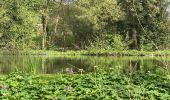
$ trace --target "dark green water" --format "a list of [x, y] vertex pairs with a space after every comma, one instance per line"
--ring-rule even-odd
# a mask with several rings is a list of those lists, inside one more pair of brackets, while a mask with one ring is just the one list
[[37, 56], [0, 56], [0, 74], [9, 74], [12, 72], [18, 71], [29, 72], [33, 72], [39, 74], [50, 74], [63, 73], [67, 73], [71, 70], [75, 73], [81, 73], [79, 72], [83, 70], [83, 73], [87, 73], [92, 72], [94, 71], [94, 67], [96, 67], [100, 69], [113, 70], [122, 69], [120, 70], [124, 72], [139, 71], [137, 70], [144, 71], [150, 71], [154, 70], [159, 67], [162, 67], [168, 70], [170, 69], [170, 59], [166, 58], [147, 57], [101, 57], [81, 56], [77, 57], [75, 56], [59, 57], [55, 57]]

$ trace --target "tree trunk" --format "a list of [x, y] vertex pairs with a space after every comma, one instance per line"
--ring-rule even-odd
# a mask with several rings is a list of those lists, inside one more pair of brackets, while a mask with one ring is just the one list
[[133, 35], [132, 36], [133, 40], [134, 44], [133, 42], [134, 46], [133, 44], [134, 48], [134, 49], [138, 49], [137, 34], [136, 28], [135, 30], [134, 28], [132, 31]]
[[50, 43], [53, 44], [54, 43], [54, 39], [56, 35], [53, 35], [56, 34], [57, 34], [57, 30], [59, 22], [59, 15], [57, 15], [57, 18], [56, 16], [55, 21], [54, 32], [55, 33], [50, 36]]
[[131, 35], [130, 35], [132, 42], [131, 46], [130, 44], [131, 49], [138, 49], [138, 43], [137, 32], [135, 28], [132, 28], [131, 31]]
[[42, 42], [42, 49], [45, 49], [46, 45], [46, 41], [47, 33], [46, 27], [47, 29], [47, 10], [48, 10], [47, 8], [42, 16], [42, 21], [43, 29]]

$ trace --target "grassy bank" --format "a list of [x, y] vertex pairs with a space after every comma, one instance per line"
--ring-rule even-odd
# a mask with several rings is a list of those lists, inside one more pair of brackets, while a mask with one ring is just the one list
[[39, 75], [20, 73], [14, 73], [4, 77], [5, 78], [0, 78], [0, 99], [21, 100], [29, 100], [27, 99], [35, 100], [39, 99], [44, 100], [68, 100], [72, 99], [74, 100], [78, 99], [85, 100], [92, 100], [96, 99], [105, 100], [114, 100], [118, 99], [119, 100], [130, 99], [135, 100], [140, 99], [165, 100], [169, 100], [170, 98], [170, 89], [169, 84], [170, 82], [168, 77], [167, 74], [163, 73], [157, 73], [147, 72], [145, 73], [137, 72], [129, 74], [124, 74], [109, 72], [94, 72], [96, 73], [82, 74], [83, 75], [77, 74], [69, 74], [47, 75]]
[[121, 51], [105, 50], [87, 50], [71, 51], [73, 50], [65, 51], [56, 51], [40, 50], [36, 50], [20, 51], [8, 51], [0, 50], [0, 55], [41, 55], [50, 56], [65, 55], [84, 55], [99, 56], [170, 56], [170, 52], [169, 50], [157, 51], [141, 51], [133, 50]]

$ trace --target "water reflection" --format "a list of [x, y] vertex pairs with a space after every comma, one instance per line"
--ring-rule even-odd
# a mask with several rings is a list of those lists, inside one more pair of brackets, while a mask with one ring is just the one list
[[[157, 69], [156, 68], [160, 67], [164, 67], [169, 69], [169, 66], [168, 68], [170, 62], [167, 57], [163, 62], [161, 58], [145, 57], [89, 57], [91, 56], [83, 57], [85, 56], [79, 57], [54, 57], [34, 56], [0, 56], [0, 74], [8, 74], [15, 71], [33, 72], [37, 73], [44, 74], [66, 73], [69, 72], [71, 70], [75, 73], [79, 73], [83, 71], [84, 73], [93, 72], [94, 70], [94, 66], [98, 66], [98, 68], [109, 70], [112, 69], [116, 71], [116, 70], [121, 69], [122, 72], [124, 73], [128, 73], [140, 70], [141, 71], [145, 72], [149, 71], [153, 71]], [[167, 66], [164, 65], [166, 64]]]

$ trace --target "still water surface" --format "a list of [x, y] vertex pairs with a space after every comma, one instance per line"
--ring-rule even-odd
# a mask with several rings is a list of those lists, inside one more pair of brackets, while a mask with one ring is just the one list
[[33, 72], [39, 74], [52, 74], [63, 73], [67, 73], [70, 69], [74, 71], [74, 73], [81, 73], [79, 72], [83, 70], [83, 73], [87, 73], [92, 72], [94, 71], [94, 67], [107, 69], [110, 70], [123, 69], [121, 70], [125, 72], [141, 70], [146, 71], [150, 71], [154, 70], [159, 67], [163, 67], [167, 69], [168, 71], [170, 68], [169, 66], [168, 68], [170, 62], [170, 58], [166, 58], [148, 57], [101, 57], [81, 56], [77, 56], [79, 57], [74, 56], [56, 57], [36, 56], [12, 56], [6, 55], [8, 56], [0, 56], [0, 74], [9, 74], [16, 71], [31, 72]]

